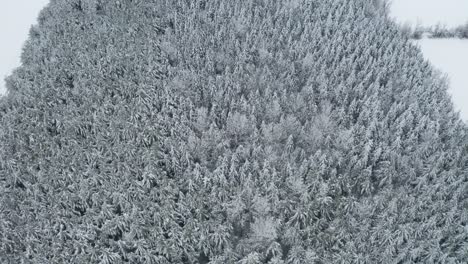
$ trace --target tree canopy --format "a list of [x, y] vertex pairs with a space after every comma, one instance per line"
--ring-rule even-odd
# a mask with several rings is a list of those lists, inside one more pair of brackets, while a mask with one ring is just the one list
[[468, 259], [468, 166], [467, 129], [454, 110], [447, 92], [447, 82], [424, 60], [420, 51], [385, 14], [384, 7], [378, 1], [356, 0], [191, 0], [52, 0], [42, 12], [23, 49], [22, 64], [7, 80], [8, 94], [0, 100], [0, 262], [10, 263], [277, 263], [466, 263]]

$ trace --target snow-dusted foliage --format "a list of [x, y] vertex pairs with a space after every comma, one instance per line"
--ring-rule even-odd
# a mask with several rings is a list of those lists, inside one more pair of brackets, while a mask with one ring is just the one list
[[421, 53], [387, 17], [375, 1], [359, 0], [190, 0], [54, 0], [41, 13], [38, 26], [32, 29], [22, 57], [23, 64], [8, 80], [8, 95], [0, 100], [0, 259], [2, 263], [417, 263], [466, 263], [468, 259], [468, 181], [466, 167], [468, 163], [466, 128], [454, 112], [444, 82], [423, 59]]

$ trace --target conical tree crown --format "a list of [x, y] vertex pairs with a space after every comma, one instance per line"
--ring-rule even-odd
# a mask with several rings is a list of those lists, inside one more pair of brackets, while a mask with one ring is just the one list
[[423, 59], [421, 53], [386, 16], [385, 6], [378, 1], [352, 0], [251, 0], [239, 1], [217, 0], [53, 0], [42, 12], [24, 47], [21, 66], [7, 79], [8, 94], [0, 100], [0, 261], [8, 263], [399, 263], [462, 263], [468, 261], [468, 216], [467, 129], [454, 111], [446, 91], [447, 83]]

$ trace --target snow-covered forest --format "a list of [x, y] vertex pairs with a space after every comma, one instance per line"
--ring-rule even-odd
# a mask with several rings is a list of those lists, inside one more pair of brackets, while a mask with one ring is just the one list
[[117, 1], [85, 0], [54, 0], [41, 12], [37, 25], [32, 28], [21, 57], [22, 65], [7, 78], [7, 93], [0, 102], [0, 263], [237, 263], [241, 264], [364, 263], [466, 263], [468, 259], [468, 129], [453, 106], [446, 78], [423, 57], [422, 52], [391, 17], [387, 6], [376, 0], [208, 0], [139, 0]]

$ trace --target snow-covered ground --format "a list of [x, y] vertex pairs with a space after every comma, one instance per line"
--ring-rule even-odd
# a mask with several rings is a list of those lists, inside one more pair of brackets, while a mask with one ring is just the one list
[[461, 116], [463, 120], [468, 121], [468, 40], [456, 39], [422, 39], [417, 41], [425, 57], [437, 68], [448, 75], [450, 80], [450, 87], [449, 91], [453, 98], [456, 109], [460, 110]]
[[468, 21], [468, 0], [392, 0], [391, 11], [393, 17], [397, 18], [398, 21], [402, 23], [408, 22], [414, 25], [419, 22], [424, 26], [431, 26], [440, 22], [450, 27], [461, 25]]
[[[448, 75], [450, 80], [450, 87], [449, 92], [452, 96], [456, 109], [460, 111], [463, 120], [468, 121], [468, 40], [452, 39], [422, 39], [417, 42], [420, 46], [425, 57], [437, 68]], [[391, 8], [392, 16], [400, 23], [409, 23], [414, 26], [418, 23], [424, 26], [433, 26], [440, 22], [449, 27], [453, 27], [461, 25], [468, 21], [468, 0], [393, 0]]]

